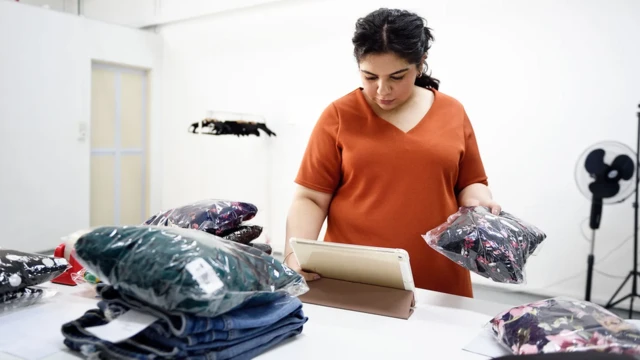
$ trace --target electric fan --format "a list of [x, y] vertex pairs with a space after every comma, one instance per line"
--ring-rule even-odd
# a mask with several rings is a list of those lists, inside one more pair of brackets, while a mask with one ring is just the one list
[[585, 300], [590, 302], [592, 277], [594, 262], [595, 234], [600, 225], [603, 204], [613, 204], [625, 201], [635, 190], [633, 178], [636, 171], [636, 164], [633, 159], [637, 157], [635, 153], [630, 147], [619, 142], [611, 141], [604, 141], [591, 146], [584, 151], [577, 163], [575, 176], [577, 185], [584, 196], [591, 200], [590, 227], [592, 231], [590, 252], [588, 258], [588, 268]]

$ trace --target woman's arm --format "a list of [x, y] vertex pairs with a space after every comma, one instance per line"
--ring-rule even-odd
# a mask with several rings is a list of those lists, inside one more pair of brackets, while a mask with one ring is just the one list
[[307, 281], [318, 279], [319, 275], [304, 272], [300, 267], [290, 245], [289, 241], [292, 237], [313, 240], [317, 240], [319, 234], [328, 212], [329, 205], [333, 195], [312, 190], [305, 187], [299, 186], [295, 193], [288, 215], [286, 223], [285, 256], [285, 262], [289, 267], [303, 275]]
[[489, 188], [485, 184], [479, 183], [474, 183], [464, 188], [458, 195], [458, 202], [460, 206], [485, 206], [489, 208], [493, 214], [499, 214], [501, 210], [500, 204], [493, 200], [492, 194]]

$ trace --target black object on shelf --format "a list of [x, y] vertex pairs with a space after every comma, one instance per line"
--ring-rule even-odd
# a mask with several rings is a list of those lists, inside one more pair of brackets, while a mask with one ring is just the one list
[[[605, 307], [607, 308], [611, 308], [625, 300], [630, 299], [629, 318], [630, 320], [633, 315], [633, 306], [635, 297], [640, 297], [637, 286], [638, 268], [638, 205], [638, 185], [640, 181], [640, 177], [638, 167], [640, 164], [640, 111], [638, 111], [637, 138], [636, 151], [636, 159], [635, 164], [636, 168], [635, 191], [635, 198], [633, 203], [634, 211], [634, 225], [633, 240], [634, 244], [633, 257], [633, 268], [611, 298]], [[632, 282], [632, 288], [631, 293], [615, 301], [613, 301], [630, 279]], [[638, 107], [640, 108], [640, 103]]]
[[248, 136], [253, 135], [261, 137], [260, 130], [269, 136], [276, 136], [276, 133], [271, 130], [263, 123], [257, 122], [229, 120], [224, 121], [212, 118], [207, 118], [201, 121], [192, 123], [189, 129], [189, 132], [195, 134], [218, 135], [225, 135]]

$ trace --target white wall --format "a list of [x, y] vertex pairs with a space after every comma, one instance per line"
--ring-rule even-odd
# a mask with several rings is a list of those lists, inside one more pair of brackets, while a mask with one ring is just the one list
[[0, 178], [0, 193], [2, 228], [0, 246], [32, 251], [51, 249], [58, 245], [61, 237], [89, 225], [89, 196], [90, 192], [89, 163], [90, 145], [88, 137], [84, 142], [78, 140], [80, 123], [90, 124], [91, 62], [96, 60], [150, 69], [151, 89], [150, 119], [151, 123], [151, 210], [156, 211], [160, 208], [161, 178], [161, 162], [159, 97], [162, 39], [155, 34], [97, 22], [55, 11], [11, 2], [0, 2], [0, 52], [0, 163], [2, 174]]
[[[42, 7], [47, 8], [51, 10], [59, 11], [73, 14], [77, 14], [78, 8], [78, 0], [20, 0], [19, 3], [29, 5]], [[7, 1], [16, 2], [15, 0], [5, 0]]]
[[[494, 193], [505, 209], [541, 227], [549, 236], [539, 255], [529, 261], [527, 286], [507, 286], [508, 289], [583, 297], [589, 244], [580, 232], [589, 213], [589, 202], [579, 193], [574, 180], [575, 163], [582, 151], [594, 142], [611, 139], [634, 146], [637, 121], [635, 111], [640, 98], [640, 24], [635, 17], [640, 11], [639, 2], [618, 0], [604, 2], [593, 0], [478, 1], [474, 0], [436, 1], [402, 0], [393, 5], [417, 11], [427, 18], [437, 37], [429, 59], [433, 74], [442, 80], [442, 90], [464, 102], [475, 127]], [[193, 178], [200, 178], [203, 164], [211, 167], [206, 193], [262, 201], [272, 196], [266, 210], [270, 212], [269, 234], [280, 251], [284, 240], [285, 219], [294, 186], [293, 180], [310, 131], [320, 112], [329, 102], [360, 85], [350, 43], [354, 20], [371, 10], [391, 3], [378, 0], [362, 6], [362, 2], [330, 1], [289, 1], [162, 27], [160, 31], [165, 40], [165, 98], [164, 111], [168, 114], [167, 135], [175, 131], [174, 150], [166, 158], [164, 203], [176, 203], [205, 194], [190, 188]], [[194, 139], [183, 133], [188, 122], [196, 121], [210, 108], [262, 113], [279, 136], [269, 144], [257, 139]], [[632, 234], [632, 210], [630, 202], [605, 208], [596, 248], [596, 262]], [[624, 276], [631, 267], [632, 243], [628, 241], [596, 266], [599, 272]], [[622, 280], [596, 273], [593, 292], [595, 301], [606, 302]], [[268, 146], [274, 162], [270, 189], [253, 187], [256, 182], [268, 182], [264, 152]], [[219, 153], [249, 155], [255, 158], [236, 165], [230, 159], [220, 163]], [[256, 176], [236, 179], [213, 174], [214, 169], [219, 173], [248, 174], [250, 165], [258, 168]], [[476, 276], [474, 282], [494, 285]]]

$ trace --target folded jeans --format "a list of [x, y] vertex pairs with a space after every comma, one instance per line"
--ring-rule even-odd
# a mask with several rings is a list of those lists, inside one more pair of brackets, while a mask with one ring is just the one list
[[115, 344], [98, 338], [86, 328], [107, 324], [108, 320], [100, 309], [93, 309], [88, 311], [80, 318], [62, 326], [62, 332], [65, 338], [64, 342], [67, 347], [86, 356], [97, 355], [108, 359], [125, 360], [154, 360], [166, 358], [189, 360], [204, 360], [251, 359], [290, 338], [299, 335], [303, 329], [303, 325], [306, 320], [303, 315], [303, 321], [299, 323], [293, 323], [279, 327], [247, 339], [234, 341], [226, 344], [222, 341], [217, 341], [213, 347], [209, 348], [200, 344], [198, 349], [190, 350], [166, 347], [160, 347], [156, 341], [151, 341], [143, 334], [138, 334], [131, 338]]
[[[98, 304], [98, 309], [89, 310], [80, 318], [63, 326], [62, 331], [66, 346], [85, 355], [94, 354], [102, 354], [108, 358], [132, 360], [149, 360], [161, 358], [169, 358], [195, 360], [223, 360], [231, 358], [249, 359], [267, 350], [288, 338], [300, 334], [307, 319], [302, 310], [302, 303], [298, 298], [286, 295], [271, 303], [245, 306], [225, 314], [214, 317], [204, 317], [182, 313], [167, 313], [140, 301], [120, 293], [110, 285], [100, 284], [97, 290], [102, 299]], [[103, 325], [130, 310], [135, 310], [155, 315], [159, 320], [129, 339], [115, 344], [98, 338], [87, 329], [91, 327]]]
[[[240, 308], [215, 317], [207, 317], [186, 313], [164, 311], [125, 294], [120, 293], [110, 285], [101, 284], [97, 287], [98, 293], [102, 300], [99, 304], [108, 315], [114, 317], [125, 311], [132, 309], [147, 313], [157, 317], [161, 320], [151, 325], [156, 328], [161, 328], [167, 336], [171, 334], [178, 337], [184, 337], [195, 334], [214, 334], [213, 331], [224, 332], [227, 340], [243, 336], [242, 330], [258, 328], [271, 325], [286, 317], [302, 307], [302, 302], [296, 297], [283, 294], [280, 298], [269, 303], [260, 303], [254, 306], [250, 302]], [[108, 309], [102, 304], [109, 304]], [[212, 341], [220, 338], [211, 338]]]

